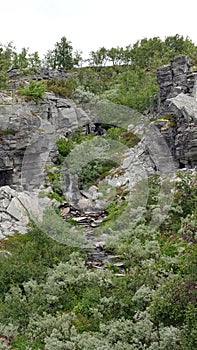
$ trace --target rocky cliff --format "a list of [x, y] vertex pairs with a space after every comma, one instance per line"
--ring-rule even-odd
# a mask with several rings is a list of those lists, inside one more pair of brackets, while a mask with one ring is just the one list
[[[57, 155], [56, 140], [59, 136], [65, 136], [80, 126], [84, 132], [91, 132], [91, 127], [95, 130], [95, 115], [98, 110], [98, 105], [94, 103], [94, 111], [86, 112], [67, 99], [60, 98], [51, 93], [46, 93], [44, 99], [38, 104], [32, 101], [27, 101], [17, 94], [13, 84], [13, 91], [0, 91], [0, 221], [1, 225], [0, 232], [0, 238], [17, 231], [25, 232], [28, 219], [28, 211], [33, 208], [34, 216], [40, 216], [39, 211], [49, 204], [49, 200], [37, 199], [38, 192], [45, 179], [45, 164], [52, 162]], [[148, 118], [139, 118], [139, 125], [131, 125], [127, 127], [143, 139], [134, 148], [128, 149], [122, 157], [122, 165], [106, 179], [107, 184], [117, 188], [123, 187], [128, 190], [132, 190], [136, 183], [155, 173], [164, 174], [171, 174], [180, 168], [194, 168], [197, 164], [197, 105], [196, 82], [197, 72], [191, 70], [191, 62], [186, 56], [179, 56], [168, 65], [158, 69], [157, 78], [159, 86], [158, 101], [158, 111], [156, 119], [152, 122], [145, 133], [143, 121]], [[93, 193], [79, 194], [78, 200], [83, 202], [83, 206], [95, 204], [101, 209], [103, 203], [96, 200], [101, 196], [97, 187]], [[118, 121], [115, 117], [118, 125], [124, 124], [124, 119], [127, 112], [123, 107], [118, 113]], [[41, 79], [53, 76], [41, 71]], [[111, 110], [112, 122], [116, 112], [114, 105]], [[109, 108], [102, 113], [109, 114]], [[105, 121], [101, 117], [100, 122]], [[16, 72], [12, 73], [16, 77]]]
[[161, 133], [167, 141], [177, 166], [177, 168], [192, 168], [197, 166], [197, 92], [196, 88], [197, 86], [197, 71], [192, 71], [192, 64], [189, 58], [185, 56], [180, 56], [170, 62], [171, 63], [158, 69], [157, 74], [157, 79], [159, 84], [158, 103], [158, 112], [160, 120], [156, 122], [157, 127], [160, 129]]
[[9, 185], [17, 189], [21, 188], [30, 190], [35, 187], [39, 187], [43, 180], [45, 163], [53, 157], [56, 151], [55, 142], [58, 136], [63, 136], [80, 126], [82, 127], [91, 121], [85, 112], [75, 106], [73, 102], [69, 100], [60, 98], [51, 93], [46, 93], [44, 99], [39, 105], [32, 101], [27, 102], [16, 94], [15, 92], [0, 92], [0, 186]]

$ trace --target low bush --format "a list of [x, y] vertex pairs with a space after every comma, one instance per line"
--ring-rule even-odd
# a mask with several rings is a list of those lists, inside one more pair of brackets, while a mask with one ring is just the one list
[[64, 97], [72, 98], [73, 96], [73, 94], [77, 85], [76, 81], [73, 77], [69, 77], [64, 79], [60, 79], [54, 78], [46, 81], [48, 82], [45, 83], [46, 89], [47, 91], [51, 91], [55, 93], [57, 95]]
[[29, 99], [33, 99], [36, 103], [41, 99], [43, 99], [45, 91], [45, 87], [43, 83], [39, 81], [35, 80], [30, 80], [29, 84], [28, 85], [24, 87], [19, 89], [20, 94], [25, 96], [29, 98]]

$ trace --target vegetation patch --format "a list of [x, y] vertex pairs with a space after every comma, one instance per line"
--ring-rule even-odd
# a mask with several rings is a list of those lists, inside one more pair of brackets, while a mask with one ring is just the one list
[[161, 122], [165, 122], [165, 124], [162, 128], [162, 130], [165, 129], [167, 129], [171, 127], [175, 127], [176, 125], [176, 119], [174, 115], [172, 114], [164, 114], [166, 115], [162, 115], [161, 118], [158, 119], [153, 122], [156, 124]]
[[80, 128], [75, 131], [71, 133], [68, 137], [64, 137], [60, 138], [56, 141], [57, 149], [58, 147], [59, 156], [58, 160], [60, 164], [62, 163], [71, 151], [76, 145], [88, 140], [93, 138], [94, 136], [93, 134], [85, 135], [82, 134], [82, 132], [81, 128]]
[[44, 84], [42, 82], [35, 80], [30, 80], [30, 81], [28, 85], [24, 87], [19, 89], [20, 94], [25, 96], [29, 99], [30, 99], [34, 100], [37, 103], [42, 99], [44, 98], [45, 88]]
[[119, 127], [109, 127], [105, 135], [105, 137], [119, 142], [124, 144], [125, 145], [130, 148], [135, 146], [140, 140], [140, 138], [136, 135], [130, 131], [127, 130]]
[[87, 188], [101, 180], [106, 177], [109, 173], [111, 169], [117, 166], [117, 162], [110, 159], [106, 160], [102, 160], [96, 159], [90, 162], [83, 168], [78, 176], [79, 188], [82, 189]]
[[46, 88], [47, 91], [51, 91], [60, 96], [69, 98], [73, 98], [73, 94], [77, 86], [77, 84], [76, 79], [72, 77], [67, 77], [69, 78], [62, 79], [52, 78], [54, 79], [47, 80], [45, 84]]

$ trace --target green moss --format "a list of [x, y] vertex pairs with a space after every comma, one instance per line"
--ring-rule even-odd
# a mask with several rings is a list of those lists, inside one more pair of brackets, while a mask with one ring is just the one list
[[174, 115], [172, 114], [165, 114], [161, 116], [162, 117], [156, 120], [154, 120], [154, 122], [155, 124], [163, 122], [165, 122], [165, 126], [164, 124], [163, 129], [167, 129], [171, 127], [175, 127], [176, 125], [176, 119]]
[[2, 129], [4, 130], [0, 129], [0, 138], [1, 138], [5, 135], [15, 135], [16, 134], [16, 130], [10, 129]]

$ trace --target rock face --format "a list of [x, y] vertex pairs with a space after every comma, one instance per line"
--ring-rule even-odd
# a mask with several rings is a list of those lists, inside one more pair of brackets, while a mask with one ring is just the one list
[[170, 111], [169, 106], [168, 99], [172, 98], [183, 92], [183, 93], [192, 94], [195, 83], [197, 72], [190, 72], [191, 60], [187, 56], [181, 55], [171, 61], [171, 63], [162, 67], [157, 70], [157, 79], [159, 86], [158, 102], [159, 112], [161, 114], [167, 110]]
[[58, 70], [52, 70], [45, 67], [42, 67], [42, 68], [35, 70], [34, 74], [29, 75], [28, 69], [25, 75], [25, 72], [23, 72], [23, 76], [21, 76], [21, 74], [20, 69], [14, 68], [16, 69], [12, 69], [8, 72], [9, 84], [13, 89], [14, 89], [19, 87], [21, 83], [27, 81], [31, 79], [43, 80], [58, 79], [62, 79], [66, 78], [70, 76], [70, 74], [65, 72], [66, 71]]
[[42, 214], [44, 209], [53, 202], [47, 197], [40, 199], [37, 192], [28, 192], [24, 191], [22, 192], [18, 192], [8, 186], [2, 186], [0, 189], [0, 239], [6, 236], [14, 234], [15, 232], [26, 233], [27, 231], [27, 225], [30, 219], [42, 220]]
[[189, 168], [194, 168], [197, 164], [197, 102], [195, 97], [189, 96], [182, 93], [176, 97], [171, 99], [170, 102], [171, 109], [174, 111], [174, 115], [176, 115], [177, 124], [176, 125], [176, 134], [174, 139], [175, 151], [175, 157], [179, 162], [179, 167], [182, 168], [186, 167]]
[[33, 102], [26, 102], [22, 100], [17, 101], [17, 96], [13, 96], [6, 93], [1, 93], [0, 98], [0, 186], [7, 185], [11, 185], [19, 189], [21, 185], [26, 189], [30, 190], [35, 187], [38, 187], [43, 182], [44, 170], [44, 165], [56, 151], [55, 141], [58, 136], [63, 136], [75, 129], [89, 123], [89, 117], [82, 110], [77, 108], [71, 101], [57, 97], [53, 94], [47, 92], [44, 99], [39, 105]]
[[196, 92], [197, 82], [197, 71], [190, 72], [191, 62], [189, 58], [185, 56], [180, 56], [170, 62], [171, 64], [158, 69], [157, 74], [157, 78], [159, 85], [158, 104], [159, 114], [161, 118], [167, 115], [173, 117], [173, 123], [169, 123], [169, 120], [160, 121], [156, 124], [160, 130], [162, 135], [166, 139], [177, 166], [177, 168], [185, 168], [183, 167], [192, 168], [197, 166], [197, 96]]
[[[46, 93], [44, 99], [38, 104], [32, 101], [27, 102], [14, 92], [0, 92], [0, 238], [18, 231], [22, 233], [26, 233], [26, 227], [29, 220], [28, 207], [38, 219], [43, 210], [50, 202], [48, 198], [44, 198], [43, 202], [38, 200], [38, 190], [45, 180], [45, 164], [50, 162], [57, 156], [56, 139], [61, 136], [65, 136], [80, 126], [85, 132], [93, 130], [98, 135], [103, 135], [96, 126], [100, 127], [102, 123], [96, 123], [96, 117], [80, 109], [70, 100], [56, 97], [53, 93]], [[136, 184], [141, 183], [156, 172], [163, 174], [172, 174], [179, 168], [193, 168], [197, 166], [197, 72], [190, 72], [191, 61], [185, 56], [179, 56], [168, 65], [160, 68], [157, 73], [157, 79], [159, 84], [158, 105], [158, 119], [152, 122], [144, 137], [145, 123], [143, 119], [142, 125], [129, 125], [128, 129], [141, 136], [142, 140], [133, 148], [127, 150], [125, 154], [121, 154], [122, 165], [104, 180], [112, 189], [119, 188], [132, 191]], [[91, 230], [88, 234], [92, 240], [92, 230], [100, 224], [102, 210], [106, 201], [99, 192], [99, 188], [95, 188], [93, 193], [81, 193], [73, 179], [67, 186], [66, 196], [70, 202], [63, 210], [63, 216], [73, 219], [80, 225], [90, 226]], [[148, 197], [148, 184], [144, 183], [142, 190], [143, 194], [141, 200], [142, 208]], [[79, 207], [78, 211], [70, 205], [74, 193]], [[44, 80], [52, 78], [51, 73], [39, 72]], [[127, 117], [126, 110], [120, 110], [119, 116]], [[16, 84], [16, 72], [10, 72]], [[99, 215], [94, 213], [92, 202]], [[96, 249], [97, 240], [94, 245]]]

